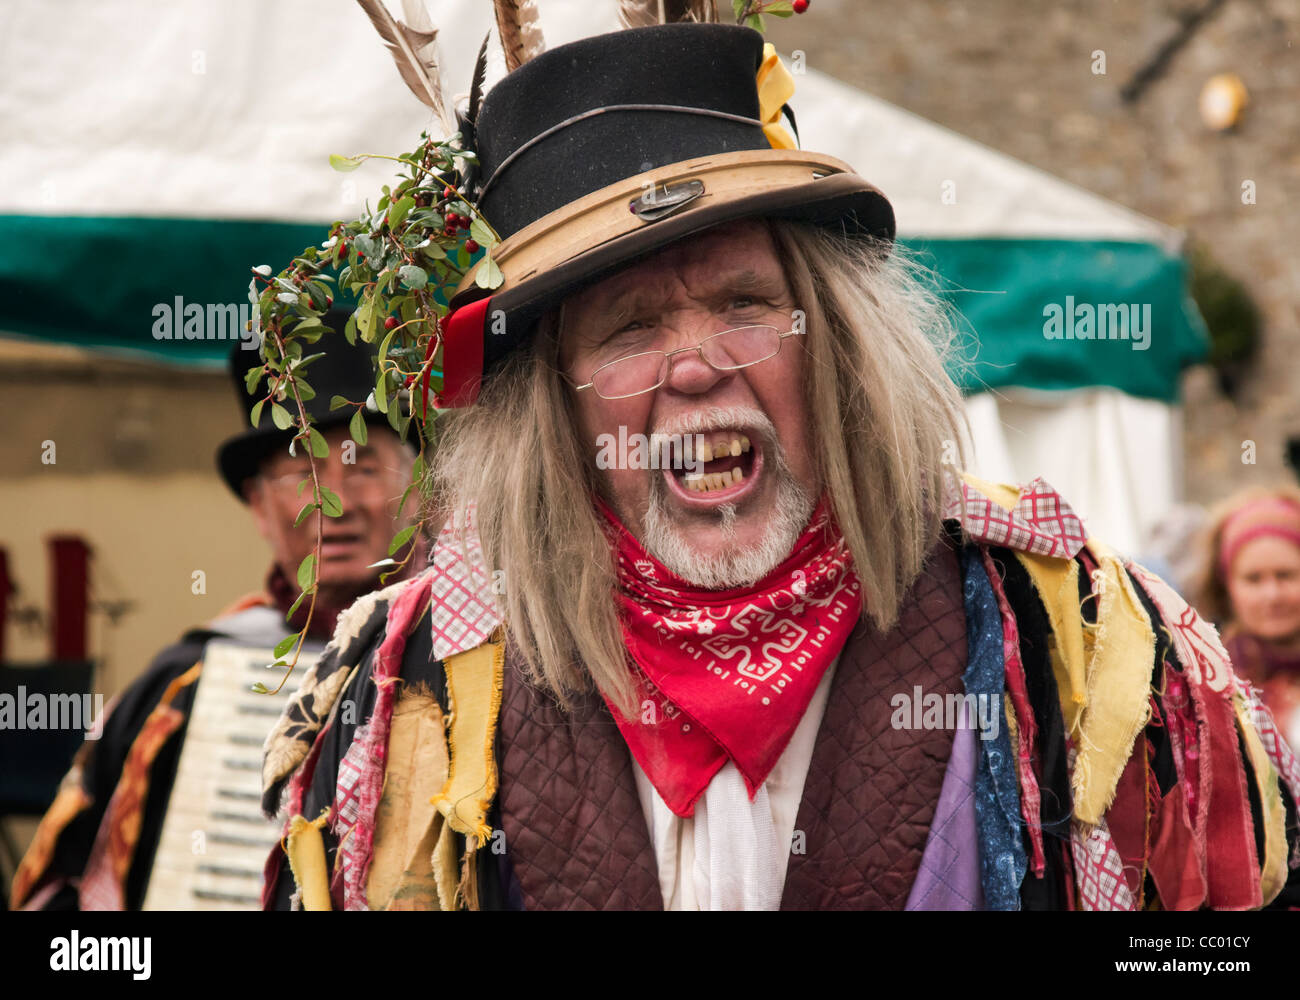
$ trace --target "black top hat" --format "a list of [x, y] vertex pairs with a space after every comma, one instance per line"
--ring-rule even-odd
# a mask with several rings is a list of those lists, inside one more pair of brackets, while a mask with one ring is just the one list
[[[325, 355], [314, 361], [304, 373], [316, 395], [303, 403], [315, 427], [322, 430], [348, 422], [355, 411], [352, 407], [329, 411], [330, 400], [337, 394], [355, 402], [365, 400], [374, 387], [377, 346], [358, 340], [356, 344], [349, 344], [342, 332], [353, 310], [335, 307], [320, 317], [328, 329], [317, 347]], [[249, 427], [223, 443], [216, 454], [218, 468], [227, 485], [242, 501], [244, 482], [258, 472], [264, 459], [277, 450], [286, 449], [295, 431], [278, 429], [274, 424], [270, 406], [262, 409], [257, 427]], [[229, 370], [244, 422], [248, 422], [253, 404], [266, 394], [266, 381], [262, 381], [252, 395], [246, 390], [247, 371], [264, 364], [258, 352], [239, 347], [231, 351]], [[368, 425], [391, 428], [385, 415], [367, 408], [363, 412]]]
[[756, 75], [763, 61], [763, 36], [749, 28], [717, 24], [675, 23], [594, 36], [547, 51], [508, 75], [485, 96], [474, 130], [482, 184], [479, 208], [504, 239], [492, 252], [505, 281], [493, 294], [477, 287], [471, 272], [460, 285], [444, 335], [444, 406], [469, 405], [482, 381], [509, 353], [530, 340], [537, 319], [569, 294], [678, 239], [723, 222], [753, 217], [794, 219], [837, 228], [850, 237], [892, 242], [895, 218], [886, 198], [839, 159], [773, 145], [764, 127]]

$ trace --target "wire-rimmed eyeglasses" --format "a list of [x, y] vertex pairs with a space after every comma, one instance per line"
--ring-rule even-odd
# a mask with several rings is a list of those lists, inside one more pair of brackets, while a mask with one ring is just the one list
[[592, 374], [590, 382], [575, 386], [575, 390], [593, 389], [601, 398], [612, 400], [627, 398], [657, 389], [667, 380], [671, 367], [671, 359], [678, 354], [697, 352], [704, 362], [719, 371], [736, 371], [769, 359], [777, 355], [785, 338], [804, 334], [805, 330], [797, 328], [782, 333], [777, 327], [754, 325], [725, 330], [705, 338], [696, 345], [668, 352], [658, 350], [639, 353], [620, 358], [601, 366]]

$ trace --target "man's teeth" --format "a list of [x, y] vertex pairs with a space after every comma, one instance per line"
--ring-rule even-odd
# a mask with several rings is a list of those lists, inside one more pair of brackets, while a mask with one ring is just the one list
[[688, 490], [696, 492], [707, 492], [725, 489], [742, 481], [744, 477], [743, 471], [739, 466], [720, 473], [687, 474], [685, 478], [685, 485]]
[[727, 456], [736, 457], [750, 450], [751, 444], [747, 436], [741, 435], [716, 437], [712, 440], [701, 441], [696, 458], [700, 461], [707, 462]]

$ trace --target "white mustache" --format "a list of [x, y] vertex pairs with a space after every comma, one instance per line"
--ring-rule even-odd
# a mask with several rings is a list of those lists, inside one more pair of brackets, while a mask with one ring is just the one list
[[772, 442], [776, 439], [776, 429], [764, 412], [752, 406], [715, 407], [693, 411], [667, 420], [652, 430], [652, 437], [661, 435], [670, 437], [729, 430], [744, 427], [753, 429]]

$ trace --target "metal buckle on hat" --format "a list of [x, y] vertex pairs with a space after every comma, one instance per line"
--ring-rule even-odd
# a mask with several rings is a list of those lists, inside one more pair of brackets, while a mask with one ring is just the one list
[[697, 179], [657, 187], [651, 183], [639, 198], [632, 200], [629, 204], [629, 210], [641, 220], [647, 222], [657, 221], [677, 212], [704, 193], [704, 183]]

